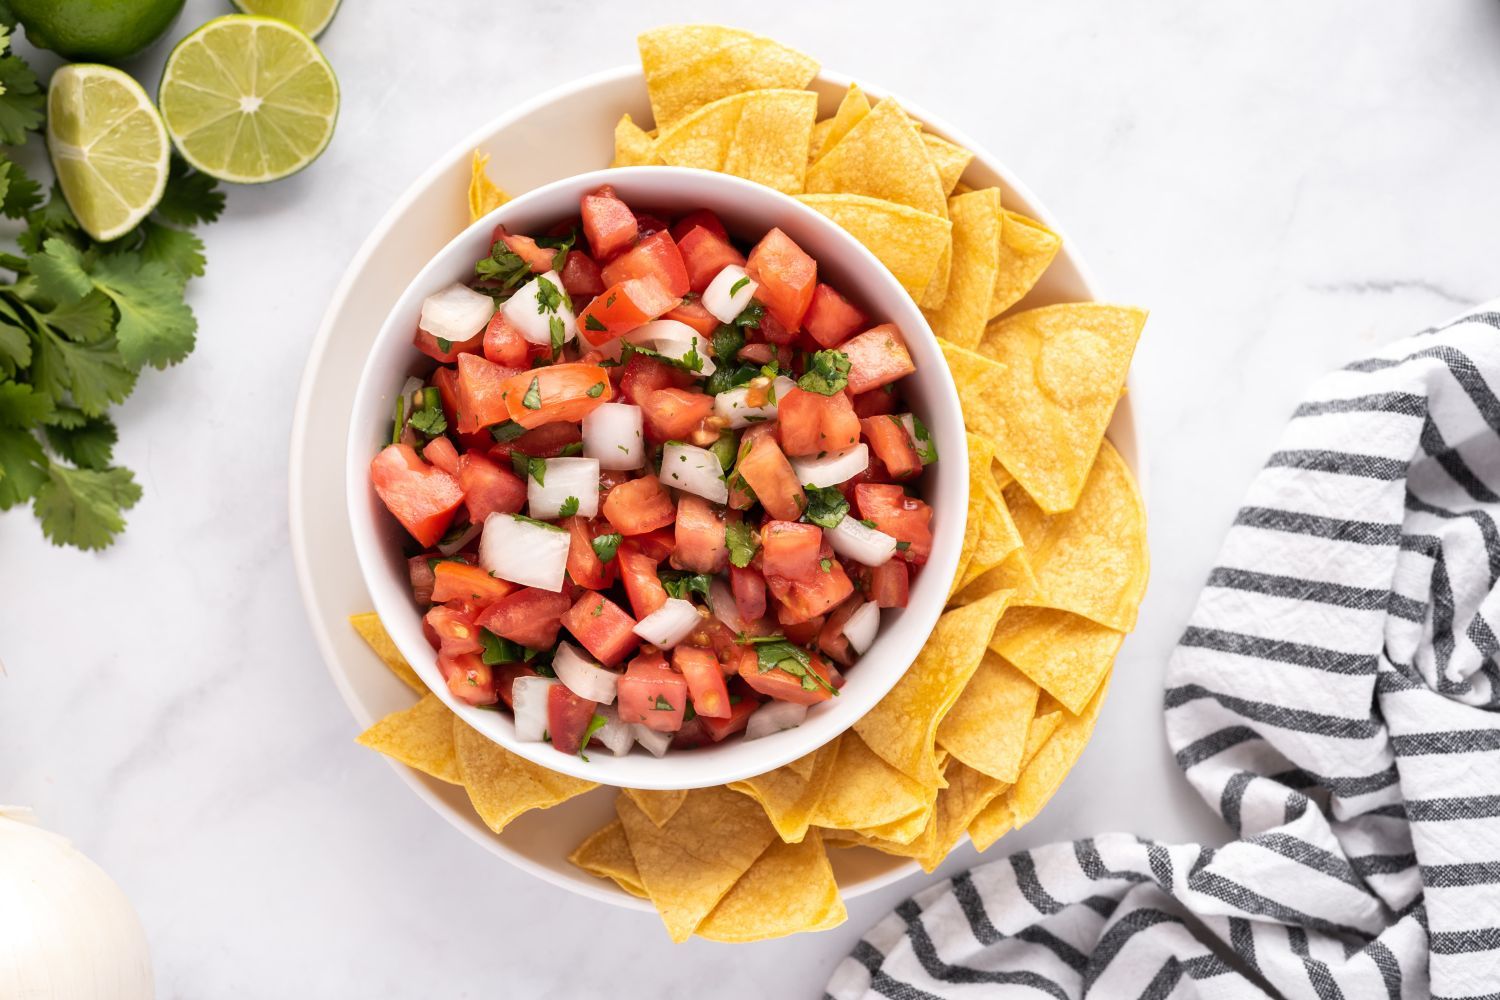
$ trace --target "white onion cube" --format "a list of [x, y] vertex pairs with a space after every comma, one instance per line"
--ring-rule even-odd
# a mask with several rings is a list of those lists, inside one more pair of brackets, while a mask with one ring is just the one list
[[672, 738], [672, 733], [657, 732], [640, 723], [631, 723], [630, 729], [634, 739], [654, 756], [659, 758], [664, 756], [671, 744]]
[[509, 514], [493, 513], [486, 519], [478, 553], [480, 565], [495, 577], [522, 585], [560, 593], [564, 581], [570, 538], [568, 531], [555, 526], [532, 523]]
[[637, 405], [627, 403], [607, 402], [598, 406], [582, 420], [583, 456], [596, 461], [602, 470], [632, 470], [642, 467], [646, 460], [646, 449], [644, 444], [642, 411]]
[[714, 409], [715, 415], [727, 420], [730, 427], [736, 429], [777, 418], [779, 399], [797, 385], [791, 378], [779, 376], [773, 380], [764, 405], [751, 407], [747, 402], [749, 388], [741, 386], [727, 390], [714, 396]]
[[634, 633], [646, 641], [663, 649], [675, 647], [704, 622], [698, 610], [691, 602], [677, 598], [668, 598], [662, 606], [638, 622], [633, 629]]
[[623, 338], [626, 342], [652, 351], [664, 359], [679, 363], [683, 367], [701, 377], [711, 376], [717, 369], [712, 357], [712, 344], [692, 327], [678, 320], [657, 319], [630, 330]]
[[749, 305], [758, 285], [755, 281], [749, 278], [744, 268], [738, 265], [731, 264], [725, 266], [702, 292], [701, 301], [705, 309], [722, 323], [731, 324]]
[[636, 741], [630, 725], [621, 721], [615, 708], [609, 705], [601, 705], [595, 711], [605, 718], [605, 724], [592, 735], [615, 756], [626, 756]]
[[559, 683], [556, 679], [537, 676], [523, 676], [515, 679], [512, 688], [514, 719], [517, 740], [525, 742], [541, 742], [546, 734], [548, 723], [548, 705], [551, 687]]
[[598, 513], [599, 499], [600, 464], [595, 458], [565, 457], [544, 460], [542, 482], [538, 482], [531, 474], [527, 475], [527, 495], [528, 513], [533, 518], [544, 520], [560, 517], [563, 506], [576, 497], [576, 514], [590, 519]]
[[806, 718], [808, 706], [790, 702], [773, 700], [767, 702], [750, 715], [744, 735], [744, 740], [754, 740], [801, 725]]
[[833, 529], [825, 529], [824, 533], [836, 554], [874, 568], [885, 563], [896, 553], [897, 540], [888, 534], [867, 526], [849, 514], [843, 518]]
[[724, 471], [717, 456], [709, 450], [692, 445], [677, 443], [668, 443], [664, 448], [659, 478], [662, 483], [694, 494], [716, 503], [727, 503], [728, 492], [724, 477]]
[[799, 457], [789, 459], [800, 483], [820, 488], [840, 485], [864, 471], [869, 466], [869, 453], [867, 444], [861, 443], [842, 451], [828, 453], [820, 457]]
[[[506, 319], [529, 343], [548, 346], [552, 344], [552, 317], [558, 318], [562, 325], [562, 339], [564, 343], [572, 341], [577, 335], [577, 325], [570, 298], [564, 289], [560, 276], [553, 270], [533, 278], [514, 292], [500, 308]], [[556, 290], [555, 302], [550, 309], [542, 304], [543, 281]]]
[[869, 649], [877, 634], [880, 622], [880, 608], [875, 602], [864, 602], [845, 622], [842, 632], [856, 653], [863, 654]]
[[456, 343], [469, 340], [484, 330], [495, 310], [493, 299], [460, 283], [455, 283], [425, 298], [422, 305], [419, 328], [434, 337]]
[[565, 641], [558, 644], [553, 661], [553, 669], [560, 681], [579, 697], [599, 704], [606, 705], [613, 703], [616, 697], [619, 674], [605, 668], [582, 653], [570, 643]]

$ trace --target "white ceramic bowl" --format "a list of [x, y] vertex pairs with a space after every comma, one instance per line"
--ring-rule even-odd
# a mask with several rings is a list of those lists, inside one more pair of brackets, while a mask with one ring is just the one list
[[[474, 223], [443, 247], [413, 278], [388, 315], [367, 357], [354, 402], [347, 448], [346, 488], [355, 548], [374, 606], [402, 653], [430, 688], [477, 730], [513, 752], [554, 770], [605, 784], [647, 789], [691, 788], [717, 785], [756, 775], [813, 752], [851, 726], [888, 692], [917, 656], [941, 612], [960, 554], [967, 508], [968, 466], [963, 420], [953, 381], [932, 333], [917, 306], [883, 265], [860, 243], [828, 219], [786, 195], [730, 175], [682, 168], [634, 167], [580, 174], [527, 192]], [[927, 564], [914, 576], [906, 609], [884, 611], [877, 639], [849, 671], [839, 695], [812, 708], [803, 725], [753, 741], [734, 736], [718, 744], [654, 757], [639, 747], [620, 758], [601, 751], [582, 756], [561, 753], [545, 742], [519, 741], [510, 713], [470, 706], [450, 695], [422, 629], [422, 610], [412, 599], [402, 547], [406, 535], [368, 484], [369, 461], [388, 442], [395, 394], [409, 375], [428, 375], [434, 364], [411, 345], [424, 297], [473, 273], [473, 262], [489, 253], [493, 228], [502, 223], [512, 233], [540, 233], [577, 214], [582, 195], [610, 183], [629, 206], [669, 218], [703, 207], [716, 213], [743, 246], [778, 226], [818, 262], [819, 276], [845, 294], [875, 322], [894, 322], [904, 335], [918, 370], [900, 383], [905, 399], [931, 430], [941, 459], [925, 471], [919, 489], [933, 508], [934, 545]]]

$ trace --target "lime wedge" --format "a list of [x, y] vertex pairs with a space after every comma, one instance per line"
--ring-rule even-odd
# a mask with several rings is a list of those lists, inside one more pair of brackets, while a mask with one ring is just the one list
[[47, 143], [51, 161], [68, 205], [84, 230], [98, 241], [109, 241], [125, 234], [150, 213], [162, 196], [169, 169], [170, 145], [161, 119], [141, 85], [125, 73], [109, 66], [83, 63], [62, 66], [52, 76], [48, 97]]
[[339, 0], [234, 0], [236, 7], [245, 13], [279, 18], [289, 22], [312, 37], [320, 35], [332, 20], [339, 6]]
[[193, 167], [222, 180], [239, 183], [265, 183], [292, 174], [314, 161], [331, 140], [339, 104], [338, 84], [331, 68], [309, 36], [279, 18], [229, 14], [209, 22], [179, 42], [167, 60], [159, 90], [159, 101], [166, 127], [181, 154]]

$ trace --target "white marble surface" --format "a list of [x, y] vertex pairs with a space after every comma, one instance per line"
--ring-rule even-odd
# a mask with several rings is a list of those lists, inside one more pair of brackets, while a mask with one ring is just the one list
[[[1005, 843], [1015, 847], [1120, 827], [1165, 840], [1220, 837], [1218, 822], [1177, 776], [1161, 731], [1162, 668], [1243, 489], [1305, 382], [1329, 366], [1500, 291], [1500, 128], [1500, 2], [1486, 1], [1223, 5], [1193, 3], [949, 3], [920, 7], [901, 2], [630, 3], [349, 0], [323, 41], [344, 85], [343, 116], [331, 149], [310, 171], [269, 188], [233, 190], [225, 219], [208, 231], [209, 272], [191, 291], [202, 329], [199, 350], [181, 369], [150, 377], [120, 414], [123, 457], [147, 491], [122, 542], [102, 557], [49, 548], [24, 512], [0, 518], [0, 800], [28, 804], [111, 871], [138, 905], [151, 938], [162, 997], [535, 997], [761, 995], [812, 997], [864, 928], [929, 878], [914, 879], [852, 904], [849, 923], [832, 933], [735, 949], [698, 942], [674, 949], [652, 917], [587, 903], [497, 862], [420, 804], [377, 757], [353, 745], [354, 726], [318, 658], [297, 596], [287, 540], [286, 452], [291, 406], [308, 344], [344, 263], [391, 201], [432, 159], [486, 118], [555, 82], [631, 60], [638, 29], [682, 18], [727, 20], [770, 33], [937, 111], [1005, 158], [1063, 221], [1112, 294], [1154, 310], [1136, 362], [1139, 415], [1150, 455], [1154, 583], [1092, 745], [1044, 817]], [[217, 0], [191, 0], [176, 34], [220, 11]], [[154, 81], [162, 51], [137, 67]], [[943, 871], [975, 861], [965, 847]]]

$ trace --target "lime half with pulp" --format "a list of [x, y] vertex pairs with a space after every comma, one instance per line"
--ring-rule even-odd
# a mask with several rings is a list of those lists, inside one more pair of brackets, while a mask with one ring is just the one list
[[171, 147], [160, 116], [142, 87], [123, 71], [103, 65], [82, 63], [63, 66], [52, 75], [48, 94], [47, 143], [52, 165], [67, 202], [83, 229], [98, 241], [108, 241], [124, 235], [149, 214], [161, 198], [167, 180]]
[[209, 22], [179, 42], [167, 60], [158, 95], [166, 127], [181, 154], [192, 166], [218, 179], [238, 183], [265, 183], [295, 173], [316, 159], [331, 139], [340, 102], [335, 74], [314, 42], [304, 33], [281, 19], [231, 14]]
[[314, 38], [320, 35], [332, 20], [339, 6], [339, 0], [234, 0], [235, 5], [244, 13], [274, 17], [287, 21]]

